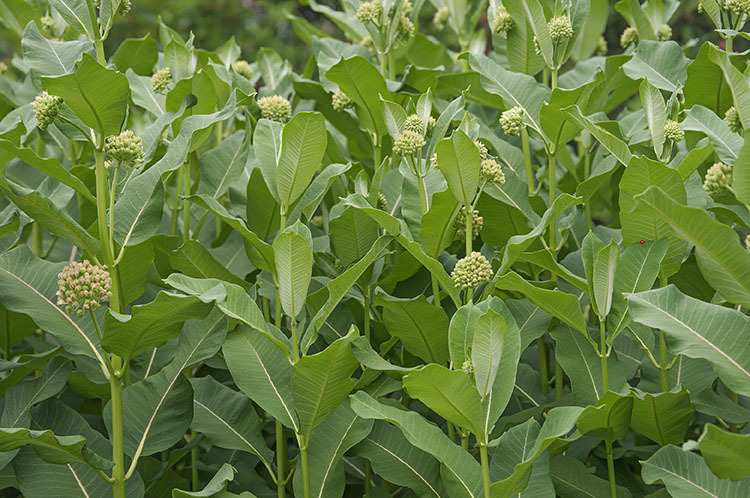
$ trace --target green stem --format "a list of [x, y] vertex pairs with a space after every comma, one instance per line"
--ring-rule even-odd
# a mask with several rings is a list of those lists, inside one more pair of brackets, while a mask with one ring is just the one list
[[564, 374], [561, 366], [559, 362], [555, 358], [555, 399], [559, 400], [563, 397], [564, 391], [563, 392], [564, 382]]
[[725, 50], [728, 54], [729, 53], [733, 52], [733, 36], [732, 38], [731, 36], [727, 38], [725, 44]]
[[[588, 149], [584, 147], [584, 181], [588, 180], [590, 176], [591, 162], [591, 157], [590, 153]], [[587, 226], [588, 230], [591, 231], [593, 227], [590, 204], [588, 201], [584, 206], [585, 210]]]
[[[115, 375], [111, 375], [110, 380], [110, 384], [112, 415], [112, 441], [114, 466], [112, 470], [113, 488], [113, 494], [114, 498], [125, 498], [124, 451], [123, 417], [122, 408], [122, 386], [119, 378]], [[114, 357], [112, 361], [113, 367], [113, 371], [119, 370], [119, 358]]]
[[669, 391], [669, 377], [668, 356], [668, 352], [664, 333], [661, 329], [659, 332], [660, 346], [659, 345], [660, 356], [660, 361], [659, 365], [660, 371], [660, 375], [661, 391], [665, 392]]
[[103, 43], [100, 32], [98, 19], [93, 0], [88, 0], [86, 1], [90, 18], [90, 23], [93, 28], [93, 33], [94, 39], [91, 40], [95, 47], [97, 59], [97, 61], [101, 66], [106, 66], [106, 60]]
[[8, 310], [3, 307], [1, 308], [2, 312], [4, 325], [4, 337], [5, 341], [4, 348], [4, 360], [9, 361], [11, 357], [11, 347], [12, 349], [10, 334], [10, 323], [9, 314]]
[[614, 467], [613, 454], [612, 442], [609, 440], [605, 440], [607, 461], [608, 474], [610, 487], [610, 498], [616, 498], [617, 494], [616, 489], [616, 484]]
[[188, 198], [191, 193], [191, 170], [195, 155], [191, 154], [190, 162], [186, 163], [184, 169], [184, 183], [183, 187], [184, 189], [183, 210], [183, 240], [190, 240], [190, 202]]
[[299, 361], [300, 357], [299, 347], [297, 335], [297, 326], [295, 317], [290, 317], [291, 325], [291, 332], [292, 336], [291, 338], [292, 342], [293, 354], [293, 358], [295, 363]]
[[604, 392], [608, 391], [608, 379], [607, 356], [606, 328], [606, 318], [601, 316], [600, 321], [600, 353], [601, 363], [603, 382], [603, 388]]
[[388, 53], [388, 61], [389, 79], [395, 81], [396, 77], [395, 60], [394, 54], [390, 51]]
[[115, 213], [115, 209], [114, 209], [119, 168], [119, 164], [114, 170], [112, 185], [110, 190], [109, 209], [109, 225], [110, 229], [109, 234], [110, 246], [114, 249], [115, 248], [114, 241]]
[[370, 321], [370, 304], [371, 296], [370, 298], [371, 289], [368, 284], [365, 289], [363, 310], [364, 314], [364, 335], [368, 342], [370, 342], [370, 330], [371, 326]]
[[549, 376], [548, 371], [548, 367], [546, 343], [543, 336], [537, 340], [538, 357], [540, 380], [543, 395], [547, 396], [549, 389], [548, 378]]
[[551, 89], [554, 90], [558, 88], [558, 70], [559, 69], [555, 68], [551, 70]]
[[178, 220], [180, 208], [179, 195], [182, 190], [183, 176], [182, 171], [177, 170], [176, 177], [175, 193], [172, 208], [171, 231], [172, 236], [177, 236]]
[[469, 441], [468, 433], [460, 432], [459, 433], [461, 441], [461, 447], [466, 451], [468, 451], [468, 439]]
[[285, 484], [285, 478], [286, 458], [285, 453], [286, 443], [286, 439], [284, 435], [284, 428], [280, 421], [276, 420], [275, 425], [276, 451], [276, 457], [277, 475], [276, 479], [277, 485], [277, 492], [278, 498], [284, 498], [286, 489]]
[[529, 142], [529, 138], [528, 133], [524, 125], [521, 130], [521, 138], [524, 157], [524, 161], [526, 174], [526, 178], [528, 189], [529, 196], [533, 195], [534, 191], [534, 179], [531, 162]]
[[365, 459], [365, 464], [365, 494], [367, 495], [371, 492], [372, 484], [372, 473], [371, 464], [370, 460]]
[[300, 457], [302, 469], [302, 476], [303, 482], [304, 498], [310, 498], [311, 494], [309, 474], [308, 451], [308, 441], [305, 435], [298, 434], [299, 447], [300, 451]]
[[35, 221], [32, 225], [32, 252], [36, 257], [41, 258], [43, 254], [43, 247], [42, 228], [39, 222]]
[[90, 308], [89, 309], [90, 316], [95, 328], [100, 344], [102, 341], [103, 335], [93, 310], [94, 309]]
[[451, 422], [447, 422], [447, 428], [448, 436], [451, 441], [451, 442], [455, 442], [455, 430], [454, 426]]
[[433, 306], [440, 308], [441, 306], [440, 294], [439, 285], [437, 279], [434, 275], [431, 275], [431, 279], [433, 296]]
[[[549, 163], [548, 168], [549, 198], [549, 206], [552, 206], [556, 197], [556, 162], [555, 153], [551, 151], [548, 155]], [[554, 256], [556, 253], [556, 248], [557, 244], [556, 237], [556, 219], [552, 218], [549, 223], [549, 247]]]
[[[200, 448], [196, 443], [196, 446], [191, 449], [191, 485], [192, 491], [196, 492], [200, 490], [200, 484], [197, 463], [198, 465], [200, 454]], [[191, 440], [195, 439], [199, 435], [195, 431], [191, 431]]]
[[481, 462], [483, 479], [484, 491], [484, 498], [490, 498], [490, 488], [491, 484], [489, 467], [489, 463], [487, 449], [486, 444], [483, 443], [479, 445], [480, 451], [480, 458]]
[[418, 174], [416, 177], [417, 179], [419, 189], [420, 201], [421, 210], [423, 215], [427, 213], [428, 208], [427, 203], [427, 198], [426, 191], [424, 183], [424, 178]]

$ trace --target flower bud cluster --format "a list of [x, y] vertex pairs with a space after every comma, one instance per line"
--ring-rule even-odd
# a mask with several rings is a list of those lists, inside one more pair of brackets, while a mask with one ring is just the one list
[[136, 135], [130, 130], [125, 130], [118, 135], [107, 137], [105, 141], [104, 152], [112, 162], [129, 164], [137, 167], [144, 161], [143, 145], [142, 138]]
[[407, 14], [402, 13], [399, 18], [398, 24], [398, 28], [397, 33], [400, 40], [405, 42], [413, 38], [416, 29], [414, 24]]
[[359, 21], [363, 23], [371, 22], [377, 26], [380, 26], [381, 18], [383, 11], [382, 3], [378, 0], [372, 0], [361, 4], [357, 10], [356, 16]]
[[102, 303], [108, 301], [111, 295], [111, 279], [106, 267], [91, 264], [87, 259], [82, 262], [73, 262], [63, 268], [58, 277], [57, 306], [64, 306], [67, 313], [75, 311], [80, 317], [88, 310], [94, 310], [100, 307]]
[[57, 31], [57, 23], [54, 17], [46, 15], [40, 18], [41, 32], [45, 37], [50, 38], [55, 38]]
[[[462, 206], [454, 222], [454, 227], [456, 230], [456, 235], [460, 240], [465, 241], [466, 239], [466, 225], [467, 207]], [[480, 216], [478, 210], [473, 210], [472, 215], [472, 240], [476, 239], [479, 235], [483, 226], [483, 217]]]
[[424, 134], [424, 121], [419, 115], [415, 114], [410, 114], [406, 119], [404, 123], [403, 129], [412, 131], [420, 134]]
[[63, 101], [62, 97], [51, 95], [45, 91], [41, 95], [37, 96], [32, 103], [35, 117], [37, 121], [37, 125], [40, 129], [44, 130], [52, 123], [59, 113], [62, 107]]
[[477, 148], [478, 148], [480, 156], [480, 160], [484, 160], [488, 158], [489, 157], [489, 153], [488, 149], [485, 144], [479, 141], [480, 140], [475, 140], [474, 143]]
[[739, 113], [736, 108], [733, 106], [726, 111], [724, 120], [732, 132], [742, 134], [744, 128], [741, 121]]
[[744, 243], [747, 250], [750, 251], [750, 234], [748, 234], [745, 239]]
[[433, 23], [436, 29], [440, 30], [444, 29], [445, 25], [450, 17], [450, 12], [447, 6], [438, 8], [433, 17]]
[[260, 108], [262, 117], [268, 119], [280, 122], [284, 122], [288, 120], [292, 117], [292, 112], [291, 105], [288, 99], [278, 95], [262, 97], [257, 100], [258, 105]]
[[157, 70], [151, 77], [152, 90], [156, 93], [164, 93], [167, 89], [172, 80], [171, 69], [168, 67]]
[[376, 208], [385, 211], [387, 211], [388, 207], [388, 203], [386, 198], [384, 194], [382, 192], [378, 193], [376, 204]]
[[501, 166], [494, 158], [488, 158], [481, 161], [480, 170], [480, 175], [483, 180], [497, 184], [504, 184], [506, 179]]
[[573, 28], [570, 19], [567, 15], [559, 15], [561, 16], [556, 16], [550, 19], [548, 23], [548, 28], [550, 37], [555, 44], [573, 37]]
[[672, 28], [667, 24], [663, 24], [658, 27], [657, 32], [657, 37], [658, 41], [668, 41], [672, 39], [672, 33], [673, 35]]
[[461, 370], [465, 373], [469, 375], [473, 375], [475, 371], [474, 364], [469, 358], [462, 363]]
[[506, 34], [514, 28], [515, 24], [514, 20], [510, 14], [504, 6], [499, 6], [495, 12], [495, 16], [493, 21], [492, 28], [493, 32], [500, 34]]
[[732, 167], [721, 162], [717, 162], [709, 168], [704, 179], [703, 188], [709, 195], [720, 195], [726, 192], [732, 181]]
[[519, 106], [516, 106], [508, 110], [507, 110], [502, 113], [499, 121], [505, 134], [509, 136], [519, 136], [524, 125], [524, 112], [523, 108]]
[[233, 63], [232, 67], [234, 72], [248, 79], [252, 79], [253, 72], [252, 68], [249, 63], [245, 60], [238, 60]]
[[724, 4], [724, 8], [732, 12], [735, 16], [750, 15], [750, 0], [725, 0]]
[[0, 76], [1, 76], [8, 70], [8, 66], [5, 62], [1, 61], [0, 62]]
[[491, 265], [481, 253], [475, 251], [457, 262], [451, 275], [456, 287], [463, 288], [473, 288], [484, 282], [489, 281], [492, 277], [493, 273]]
[[605, 56], [608, 52], [608, 44], [606, 39], [604, 36], [600, 36], [597, 47], [596, 54], [600, 56]]
[[620, 37], [620, 44], [622, 48], [626, 48], [631, 45], [638, 42], [638, 33], [636, 29], [632, 27], [627, 27], [623, 32]]
[[675, 120], [667, 119], [664, 128], [665, 136], [666, 138], [675, 142], [679, 142], [683, 140], [685, 133], [681, 128], [679, 123]]
[[331, 97], [331, 101], [333, 109], [340, 112], [349, 109], [354, 108], [354, 102], [350, 99], [348, 95], [338, 88]]
[[406, 129], [405, 128], [396, 140], [393, 147], [394, 151], [401, 155], [408, 155], [414, 153], [426, 144], [425, 140], [421, 133], [419, 133]]

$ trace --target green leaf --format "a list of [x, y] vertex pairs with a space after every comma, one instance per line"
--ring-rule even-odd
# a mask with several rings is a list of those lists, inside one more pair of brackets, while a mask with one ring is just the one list
[[367, 60], [360, 56], [343, 58], [325, 73], [327, 79], [337, 84], [343, 92], [351, 98], [357, 105], [358, 113], [366, 127], [380, 136], [385, 136], [388, 132], [381, 109], [380, 97], [387, 99], [391, 98], [384, 79], [377, 69]]
[[689, 498], [700, 497], [742, 498], [750, 495], [750, 481], [746, 480], [735, 482], [720, 479], [712, 474], [705, 462], [696, 454], [682, 450], [675, 446], [670, 445], [661, 448], [651, 457], [643, 463], [641, 473], [644, 481], [648, 484], [663, 483], [670, 495]]
[[208, 151], [201, 156], [200, 161], [201, 180], [198, 189], [198, 194], [204, 194], [218, 200], [243, 173], [249, 150], [245, 134], [241, 132], [236, 132], [224, 140], [215, 148]]
[[353, 448], [353, 454], [366, 458], [371, 462], [373, 470], [389, 482], [409, 488], [420, 496], [448, 498], [440, 480], [440, 464], [431, 454], [412, 445], [396, 427], [377, 419], [372, 428], [372, 432]]
[[479, 463], [467, 452], [457, 451], [455, 443], [449, 440], [442, 430], [414, 411], [407, 411], [388, 405], [379, 402], [363, 391], [357, 391], [351, 398], [351, 408], [362, 418], [385, 420], [399, 428], [408, 441], [417, 448], [431, 455], [442, 463], [441, 473], [448, 496], [459, 498], [479, 498], [483, 496], [481, 470]]
[[732, 187], [738, 200], [750, 206], [750, 141], [746, 140], [733, 167], [732, 183]]
[[551, 68], [555, 66], [555, 62], [553, 58], [553, 53], [554, 47], [549, 32], [544, 10], [539, 0], [522, 0], [521, 5], [523, 8], [527, 21], [533, 32], [542, 53], [544, 59], [547, 66]]
[[84, 183], [77, 177], [61, 166], [57, 159], [53, 158], [45, 158], [38, 156], [32, 149], [16, 147], [12, 142], [5, 140], [0, 140], [0, 149], [4, 150], [13, 156], [19, 158], [27, 164], [48, 175], [58, 181], [70, 187], [85, 198], [93, 203], [97, 202], [94, 197]]
[[235, 275], [214, 257], [209, 250], [199, 242], [194, 240], [187, 240], [179, 247], [168, 255], [169, 262], [173, 270], [178, 271], [188, 276], [196, 278], [216, 278], [242, 287], [247, 289], [252, 285]]
[[282, 126], [279, 122], [266, 119], [259, 119], [253, 135], [253, 147], [261, 172], [270, 192], [277, 202], [280, 202], [276, 180], [277, 171], [281, 148]]
[[193, 404], [193, 418], [190, 426], [192, 430], [204, 434], [214, 445], [223, 448], [251, 453], [257, 456], [269, 469], [273, 460], [273, 453], [266, 445], [261, 432], [261, 422], [254, 409], [250, 400], [242, 393], [237, 392], [208, 376], [190, 380], [194, 391]]
[[[371, 432], [373, 421], [360, 418], [351, 409], [347, 403], [341, 405], [313, 431], [309, 441], [309, 461], [310, 489], [313, 497], [328, 497], [341, 496], [344, 492], [346, 484], [346, 478], [344, 470], [343, 456], [349, 449], [364, 439]], [[304, 496], [302, 472], [295, 472], [294, 483], [295, 496]]]
[[87, 232], [78, 222], [74, 220], [68, 212], [56, 206], [49, 198], [38, 191], [26, 188], [11, 182], [2, 174], [0, 178], [0, 190], [19, 208], [45, 228], [55, 235], [67, 240], [92, 255], [98, 254], [100, 249], [100, 242]]
[[629, 25], [636, 28], [640, 40], [655, 40], [654, 28], [645, 12], [643, 7], [638, 0], [621, 0], [615, 4], [616, 10], [627, 20]]
[[284, 354], [288, 355], [291, 349], [289, 339], [278, 329], [265, 321], [263, 314], [255, 302], [242, 287], [214, 279], [196, 279], [179, 274], [173, 274], [164, 280], [166, 284], [187, 294], [198, 296], [204, 301], [215, 301], [218, 308], [229, 317], [238, 320], [261, 334], [275, 344]]
[[466, 360], [470, 359], [473, 341], [473, 337], [479, 317], [482, 315], [482, 310], [477, 306], [470, 303], [459, 308], [453, 315], [450, 320], [448, 335], [448, 342], [450, 361], [459, 369]]
[[632, 397], [615, 393], [608, 390], [597, 402], [595, 406], [587, 406], [580, 415], [577, 421], [577, 427], [582, 434], [612, 442], [625, 436], [630, 425], [634, 402]]
[[695, 445], [690, 448], [700, 450], [702, 457], [713, 473], [720, 478], [736, 481], [750, 477], [750, 435], [727, 432], [712, 424], [706, 424], [703, 432]]
[[279, 283], [281, 302], [284, 312], [293, 319], [303, 310], [311, 278], [313, 258], [311, 236], [308, 228], [298, 221], [279, 235], [274, 242], [274, 253], [276, 264], [276, 273]]
[[603, 320], [608, 315], [611, 308], [616, 271], [619, 261], [619, 247], [613, 239], [609, 244], [598, 252], [593, 263], [592, 284], [591, 288], [596, 305], [596, 311]]
[[731, 92], [733, 99], [733, 104], [738, 113], [739, 117], [744, 129], [750, 126], [750, 86], [742, 72], [733, 65], [730, 59], [730, 55], [714, 45], [710, 45], [709, 59], [715, 63], [720, 69], [723, 74]]
[[292, 375], [292, 390], [300, 422], [299, 433], [309, 437], [313, 429], [335, 411], [345, 399], [355, 384], [351, 376], [359, 365], [351, 352], [351, 343], [354, 339], [356, 330], [352, 329], [347, 336], [337, 340], [321, 352], [313, 355], [305, 356], [294, 364]]
[[5, 452], [28, 445], [32, 446], [38, 456], [49, 463], [60, 464], [67, 464], [77, 462], [84, 463], [95, 469], [105, 470], [111, 468], [113, 463], [95, 453], [87, 447], [87, 439], [82, 436], [57, 436], [50, 430], [31, 430], [20, 428], [11, 428], [7, 429], [0, 429], [0, 451]]
[[631, 395], [634, 400], [630, 428], [663, 446], [670, 444], [680, 444], [684, 441], [685, 435], [693, 419], [693, 412], [688, 391], [684, 387], [678, 392], [667, 392], [652, 394], [633, 390]]
[[158, 348], [179, 334], [185, 321], [193, 319], [202, 319], [206, 317], [213, 307], [213, 303], [204, 303], [194, 296], [183, 296], [161, 292], [150, 303], [133, 306], [129, 315], [123, 315], [110, 311], [106, 316], [104, 334], [102, 340], [102, 346], [106, 351], [122, 357], [126, 362], [151, 348]]
[[9, 0], [0, 5], [0, 21], [14, 32], [20, 38], [24, 32], [24, 27], [35, 19], [40, 16], [34, 5], [24, 0]]
[[56, 305], [55, 294], [58, 288], [58, 274], [65, 264], [45, 261], [36, 258], [26, 246], [21, 246], [0, 256], [0, 299], [6, 309], [30, 315], [39, 327], [52, 333], [68, 353], [83, 355], [96, 359], [102, 366], [106, 364], [103, 357], [103, 352], [98, 344], [96, 333], [90, 320], [77, 319], [75, 314], [70, 315]]
[[657, 157], [662, 157], [662, 153], [665, 140], [664, 126], [667, 118], [666, 104], [660, 90], [650, 83], [646, 77], [640, 85], [640, 96], [641, 104], [649, 124], [654, 150]]
[[93, 42], [95, 38], [95, 31], [99, 27], [94, 25], [95, 21], [92, 20], [86, 0], [50, 0], [50, 5], [55, 8], [60, 15], [76, 32], [85, 34], [88, 39]]
[[428, 302], [424, 295], [409, 299], [392, 297], [384, 293], [378, 293], [375, 299], [375, 305], [383, 307], [383, 321], [389, 334], [400, 339], [407, 351], [427, 362], [443, 364], [447, 362], [449, 357], [448, 346], [448, 330], [449, 322], [445, 311]]
[[486, 397], [494, 385], [504, 348], [504, 340], [507, 329], [506, 321], [503, 316], [490, 308], [486, 313], [480, 316], [477, 321], [472, 343], [471, 355], [473, 364], [476, 387], [482, 399]]
[[103, 137], [119, 134], [126, 115], [130, 94], [129, 84], [126, 76], [114, 70], [104, 68], [90, 55], [84, 54], [74, 73], [61, 76], [42, 78], [42, 87], [50, 93], [62, 97], [65, 103], [86, 125], [95, 130]]
[[234, 480], [236, 469], [228, 463], [224, 463], [201, 491], [190, 492], [177, 489], [173, 489], [171, 497], [174, 498], [205, 497], [208, 498], [218, 496], [218, 494], [226, 489], [227, 483]]
[[131, 68], [137, 75], [144, 76], [150, 76], [158, 58], [158, 51], [156, 42], [149, 33], [140, 38], [129, 38], [123, 41], [112, 56], [111, 61], [119, 71], [124, 72]]
[[296, 114], [283, 128], [281, 144], [281, 149], [276, 172], [276, 184], [281, 204], [287, 208], [293, 204], [307, 188], [322, 160], [327, 146], [327, 134], [324, 117], [320, 113], [302, 112]]
[[254, 402], [285, 426], [298, 432], [300, 428], [292, 392], [292, 368], [285, 354], [266, 338], [245, 327], [239, 327], [227, 335], [222, 351], [232, 377], [239, 388]]
[[670, 276], [678, 271], [688, 246], [675, 232], [670, 229], [669, 222], [648, 206], [638, 204], [635, 198], [652, 186], [657, 186], [673, 199], [683, 203], [687, 202], [687, 196], [681, 177], [677, 171], [660, 163], [642, 157], [633, 159], [626, 169], [620, 182], [620, 215], [624, 245], [638, 244], [641, 240], [650, 241], [665, 239], [670, 243], [662, 263], [661, 272], [665, 278]]
[[638, 44], [638, 49], [632, 59], [623, 65], [622, 69], [629, 78], [636, 80], [647, 78], [652, 85], [659, 89], [674, 92], [687, 81], [687, 68], [691, 61], [685, 57], [679, 44], [675, 41], [659, 42], [646, 39], [638, 32], [642, 39]]
[[428, 211], [422, 218], [422, 225], [420, 229], [420, 239], [425, 252], [433, 258], [437, 258], [444, 249], [452, 242], [455, 237], [455, 229], [453, 226], [453, 221], [459, 209], [459, 203], [453, 194], [449, 191], [435, 193], [432, 197], [432, 202]]
[[[593, 498], [604, 497], [610, 495], [610, 485], [608, 481], [595, 475], [578, 459], [560, 454], [552, 457], [549, 463], [549, 472], [558, 496], [562, 498], [579, 498], [584, 497]], [[631, 496], [630, 491], [622, 486], [617, 486], [617, 496], [627, 498]]]
[[696, 258], [704, 278], [728, 301], [750, 307], [750, 253], [743, 248], [736, 233], [730, 227], [716, 221], [704, 210], [685, 206], [672, 199], [659, 188], [655, 186], [650, 188], [636, 198], [665, 221], [669, 223], [676, 234], [685, 241], [695, 245]]
[[94, 54], [94, 48], [90, 42], [84, 40], [70, 41], [53, 41], [42, 36], [34, 22], [28, 22], [23, 29], [22, 50], [24, 61], [28, 66], [33, 77], [38, 81], [39, 76], [58, 76], [73, 72], [77, 61], [81, 59], [82, 53]]
[[567, 108], [563, 110], [567, 115], [571, 119], [579, 125], [587, 130], [600, 142], [602, 146], [620, 162], [626, 166], [630, 163], [632, 155], [627, 144], [623, 141], [599, 125], [595, 123], [589, 118], [583, 115], [578, 105]]
[[487, 436], [484, 430], [482, 401], [479, 393], [468, 375], [461, 370], [453, 371], [441, 365], [430, 364], [411, 372], [403, 378], [404, 387], [411, 397], [418, 399], [443, 418], [475, 434], [480, 442], [487, 443]]
[[354, 208], [347, 207], [336, 217], [332, 211], [329, 220], [329, 234], [334, 253], [345, 267], [362, 258], [371, 248], [379, 236], [379, 224], [363, 212]]
[[719, 159], [727, 164], [733, 164], [738, 160], [740, 150], [743, 146], [743, 139], [738, 135], [731, 132], [725, 121], [718, 116], [712, 111], [700, 105], [695, 105], [686, 112], [686, 117], [680, 124], [682, 129], [688, 131], [697, 131], [706, 135], [710, 142]]
[[561, 320], [588, 337], [588, 332], [585, 319], [578, 298], [574, 295], [565, 293], [558, 290], [551, 290], [540, 288], [528, 282], [515, 272], [511, 271], [496, 280], [495, 288], [520, 292], [541, 309]]
[[452, 136], [441, 141], [437, 145], [436, 150], [438, 166], [445, 177], [449, 187], [456, 199], [466, 206], [471, 206], [479, 184], [480, 162], [479, 150], [470, 138], [462, 130], [455, 130]]
[[[142, 455], [146, 456], [170, 448], [181, 439], [187, 430], [193, 417], [193, 394], [192, 387], [183, 373], [184, 369], [195, 363], [214, 355], [221, 346], [227, 331], [227, 319], [219, 313], [213, 313], [204, 320], [187, 322], [173, 360], [159, 372], [129, 386], [123, 390], [124, 449], [128, 456]], [[111, 435], [112, 406], [109, 402], [105, 408], [103, 417], [109, 433]]]
[[[673, 284], [664, 288], [628, 295], [631, 316], [634, 321], [664, 331], [670, 351], [693, 358], [707, 359], [723, 382], [731, 389], [743, 395], [750, 395], [750, 343], [747, 339], [750, 332], [750, 318], [735, 310], [704, 302], [684, 295]], [[732, 334], [727, 334], [726, 330], [731, 330]]]

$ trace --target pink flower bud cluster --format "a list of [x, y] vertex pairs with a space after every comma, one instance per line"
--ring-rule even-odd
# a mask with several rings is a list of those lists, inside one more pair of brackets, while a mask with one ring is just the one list
[[76, 312], [80, 317], [89, 309], [94, 310], [100, 307], [102, 303], [108, 301], [111, 295], [111, 279], [106, 267], [91, 264], [87, 259], [82, 262], [73, 262], [63, 268], [58, 277], [58, 284], [59, 288], [57, 292], [58, 306], [64, 306], [67, 313]]

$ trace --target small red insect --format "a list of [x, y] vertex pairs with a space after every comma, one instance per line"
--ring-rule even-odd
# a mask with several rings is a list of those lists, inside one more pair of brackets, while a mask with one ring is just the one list
[[644, 244], [645, 242], [645, 240], [641, 239], [640, 242], [640, 244]]

